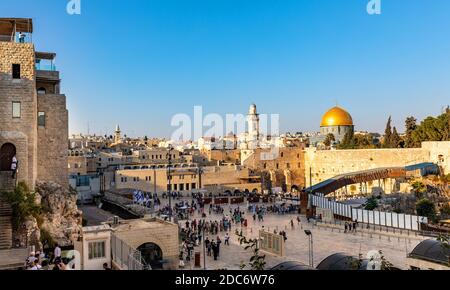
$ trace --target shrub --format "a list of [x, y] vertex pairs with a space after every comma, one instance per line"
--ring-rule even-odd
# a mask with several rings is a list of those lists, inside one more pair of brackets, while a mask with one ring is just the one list
[[13, 192], [8, 192], [4, 194], [13, 211], [13, 217], [12, 224], [14, 229], [17, 230], [27, 217], [31, 216], [35, 217], [38, 221], [42, 219], [39, 218], [41, 212], [41, 208], [36, 204], [35, 199], [35, 194], [30, 192], [28, 186], [24, 182], [20, 182]]
[[416, 210], [418, 215], [427, 217], [433, 221], [436, 221], [436, 210], [435, 206], [430, 200], [426, 199], [420, 199], [416, 204]]

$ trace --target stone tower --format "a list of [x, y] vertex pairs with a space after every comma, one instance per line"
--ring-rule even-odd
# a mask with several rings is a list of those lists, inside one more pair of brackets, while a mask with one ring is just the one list
[[60, 82], [59, 73], [55, 68], [53, 64], [56, 55], [52, 53], [36, 52], [30, 40], [33, 29], [32, 19], [6, 18], [0, 18], [0, 189], [10, 189], [12, 157], [16, 156], [18, 163], [18, 171], [13, 184], [23, 181], [33, 190], [37, 180], [55, 182], [63, 186], [68, 186], [67, 144], [68, 136], [68, 112], [66, 108], [66, 96], [60, 93]]
[[259, 121], [260, 123], [259, 115], [257, 112], [257, 108], [255, 104], [252, 104], [249, 109], [249, 112], [247, 116], [248, 136], [249, 141], [257, 141], [259, 140], [260, 132]]
[[114, 136], [114, 143], [117, 144], [121, 143], [122, 142], [121, 135], [121, 131], [119, 125], [117, 125], [116, 128]]

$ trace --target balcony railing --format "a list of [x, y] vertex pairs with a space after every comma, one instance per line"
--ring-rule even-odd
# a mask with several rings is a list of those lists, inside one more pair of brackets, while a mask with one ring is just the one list
[[49, 71], [56, 71], [56, 66], [54, 64], [50, 64], [36, 63], [35, 68], [36, 66], [36, 70]]

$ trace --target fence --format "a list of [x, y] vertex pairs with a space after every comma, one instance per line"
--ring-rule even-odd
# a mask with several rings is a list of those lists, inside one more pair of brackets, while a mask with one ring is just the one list
[[131, 247], [123, 241], [113, 234], [111, 237], [112, 259], [122, 270], [136, 270], [140, 271], [145, 270], [151, 269], [145, 263], [142, 258], [141, 253], [137, 250]]
[[399, 214], [391, 212], [372, 211], [352, 208], [351, 206], [342, 203], [331, 201], [323, 196], [319, 195], [311, 195], [309, 196], [313, 206], [332, 210], [334, 214], [358, 221], [360, 223], [390, 227], [394, 228], [419, 231], [421, 224], [427, 224], [429, 220], [425, 217], [405, 214]]

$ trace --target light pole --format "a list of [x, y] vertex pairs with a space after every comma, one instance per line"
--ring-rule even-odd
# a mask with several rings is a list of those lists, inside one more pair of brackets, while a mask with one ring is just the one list
[[204, 269], [206, 272], [206, 245], [204, 241], [205, 241], [205, 221], [203, 218], [202, 225], [202, 239], [201, 243], [202, 241], [203, 253], [203, 261]]
[[314, 264], [313, 249], [313, 236], [311, 231], [309, 230], [304, 230], [305, 234], [309, 237], [309, 263], [312, 268], [314, 268]]
[[171, 194], [171, 173], [172, 161], [172, 157], [171, 153], [173, 149], [172, 145], [169, 145], [168, 150], [169, 151], [168, 154], [168, 186], [169, 204], [169, 220], [171, 223], [172, 219], [172, 213]]

